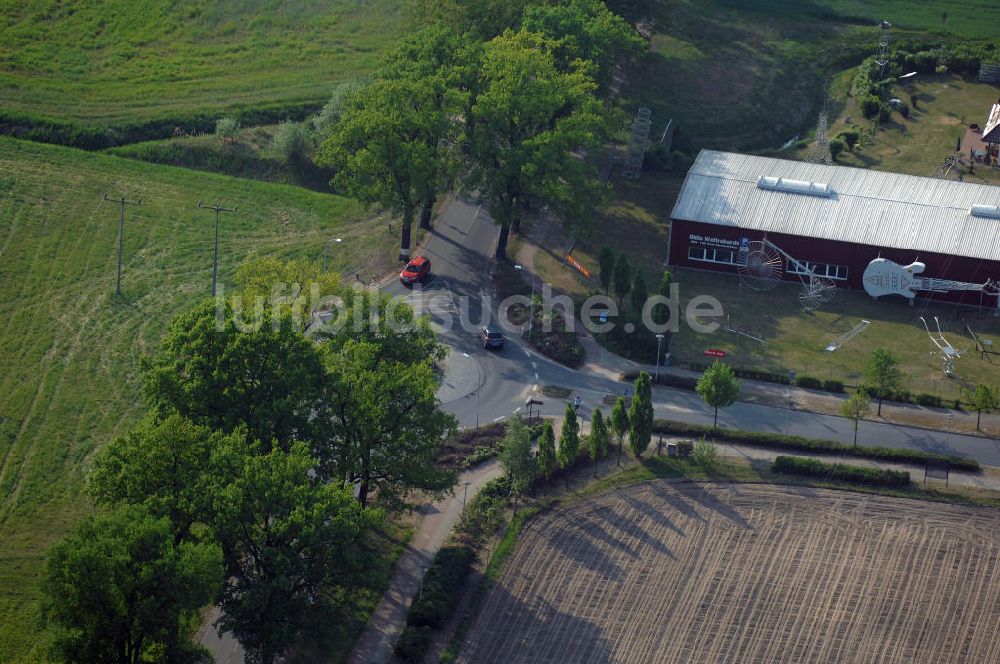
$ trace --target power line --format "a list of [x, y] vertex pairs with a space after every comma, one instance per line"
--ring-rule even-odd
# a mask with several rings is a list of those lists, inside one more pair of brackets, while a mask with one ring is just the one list
[[215, 230], [214, 251], [213, 266], [212, 289], [212, 296], [215, 297], [216, 293], [217, 276], [218, 254], [219, 222], [219, 212], [236, 212], [238, 208], [226, 208], [222, 207], [217, 204], [211, 206], [203, 205], [199, 200], [198, 205], [199, 208], [213, 210], [215, 213]]
[[124, 229], [124, 215], [125, 205], [141, 205], [141, 198], [134, 201], [128, 201], [123, 194], [120, 198], [110, 198], [106, 192], [103, 198], [105, 201], [114, 202], [120, 204], [121, 211], [120, 218], [119, 241], [117, 268], [116, 295], [120, 295], [121, 272], [122, 264]]

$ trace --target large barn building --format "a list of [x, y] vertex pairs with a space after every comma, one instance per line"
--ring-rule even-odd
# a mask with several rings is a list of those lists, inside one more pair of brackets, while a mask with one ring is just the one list
[[[702, 150], [689, 172], [671, 215], [669, 262], [674, 265], [736, 273], [756, 240], [768, 239], [800, 263], [785, 260], [783, 279], [796, 281], [803, 265], [842, 288], [865, 289], [870, 293], [897, 294], [913, 299], [913, 291], [976, 305], [1000, 307], [993, 285], [979, 291], [972, 286], [1000, 280], [1000, 187], [731, 153]], [[871, 265], [876, 258], [888, 259], [878, 271]], [[935, 280], [962, 282], [967, 286], [943, 284]]]

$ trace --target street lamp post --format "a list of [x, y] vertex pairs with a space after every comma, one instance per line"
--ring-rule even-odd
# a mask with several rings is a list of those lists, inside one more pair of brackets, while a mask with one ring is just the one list
[[[529, 304], [528, 336], [530, 337], [532, 331], [533, 321], [533, 305], [535, 290], [535, 279], [534, 274], [531, 274], [531, 296]], [[524, 270], [523, 266], [519, 264], [515, 264], [514, 268], [520, 271]]]
[[656, 360], [655, 364], [654, 377], [654, 384], [658, 382], [658, 373], [660, 357], [660, 351], [662, 340], [665, 338], [663, 333], [656, 334], [657, 342]]

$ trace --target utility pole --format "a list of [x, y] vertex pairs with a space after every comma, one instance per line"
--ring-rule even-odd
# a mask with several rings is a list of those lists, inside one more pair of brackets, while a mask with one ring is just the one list
[[141, 205], [141, 198], [134, 201], [128, 201], [123, 194], [120, 198], [110, 198], [106, 192], [103, 197], [105, 201], [114, 202], [120, 204], [121, 211], [120, 218], [119, 240], [116, 285], [116, 295], [120, 295], [121, 270], [122, 264], [123, 247], [124, 225], [124, 215], [125, 205]]
[[216, 293], [217, 275], [218, 253], [219, 223], [219, 212], [236, 212], [238, 208], [227, 208], [221, 207], [217, 204], [211, 206], [203, 205], [199, 200], [198, 205], [199, 208], [213, 210], [215, 213], [215, 233], [214, 250], [213, 267], [212, 290], [212, 296], [215, 297]]

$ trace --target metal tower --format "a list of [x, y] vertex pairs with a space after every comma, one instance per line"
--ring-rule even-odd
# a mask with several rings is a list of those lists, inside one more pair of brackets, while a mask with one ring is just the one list
[[891, 25], [887, 20], [882, 20], [879, 25], [880, 30], [878, 46], [875, 58], [875, 62], [879, 69], [880, 80], [884, 80], [887, 75], [887, 69], [889, 61], [890, 33]]
[[630, 143], [624, 166], [623, 175], [626, 179], [637, 180], [640, 176], [646, 149], [649, 143], [649, 137], [651, 126], [651, 109], [644, 107], [640, 107], [635, 118], [632, 129]]

